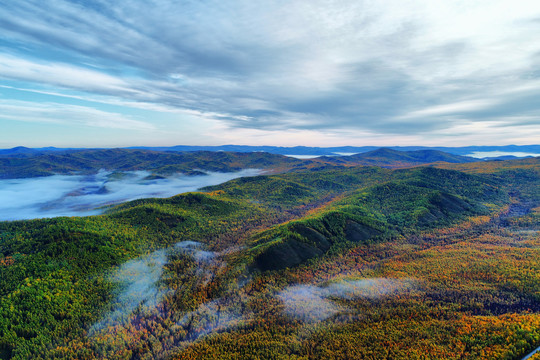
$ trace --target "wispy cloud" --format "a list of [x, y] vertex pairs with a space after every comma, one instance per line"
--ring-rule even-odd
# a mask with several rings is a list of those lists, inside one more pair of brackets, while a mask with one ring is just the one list
[[490, 106], [494, 105], [492, 102], [479, 100], [471, 100], [467, 101], [463, 101], [455, 103], [437, 105], [426, 108], [420, 110], [416, 110], [406, 114], [400, 117], [402, 119], [406, 119], [423, 117], [432, 116], [430, 117], [441, 115], [455, 115], [474, 112], [479, 110], [483, 110], [490, 107]]
[[0, 73], [3, 78], [21, 80], [38, 83], [61, 86], [67, 88], [106, 94], [114, 94], [120, 96], [131, 96], [136, 95], [136, 91], [130, 88], [128, 84], [119, 77], [111, 76], [99, 71], [91, 70], [76, 66], [55, 62], [42, 63], [0, 54]]
[[39, 103], [27, 101], [0, 100], [0, 119], [30, 122], [44, 122], [62, 124], [76, 124], [93, 127], [144, 130], [154, 129], [154, 125], [144, 121], [132, 119], [122, 114], [104, 111], [90, 107], [57, 103]]

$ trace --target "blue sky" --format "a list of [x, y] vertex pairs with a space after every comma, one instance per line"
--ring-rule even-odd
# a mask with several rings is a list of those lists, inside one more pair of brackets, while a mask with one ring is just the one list
[[217, 145], [221, 144], [338, 146], [343, 145], [477, 145], [536, 144], [540, 135], [540, 2], [522, 0], [456, 1], [438, 0], [410, 1], [311, 0], [129, 1], [104, 1], [25, 0], [0, 3], [0, 148], [52, 146], [108, 147], [138, 145]]

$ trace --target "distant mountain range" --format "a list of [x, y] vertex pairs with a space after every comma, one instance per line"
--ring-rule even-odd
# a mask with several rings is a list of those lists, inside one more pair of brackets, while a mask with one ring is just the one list
[[[352, 146], [332, 147], [311, 147], [301, 146], [289, 147], [267, 146], [230, 145], [210, 146], [201, 146], [179, 145], [170, 147], [130, 147], [125, 149], [133, 149], [166, 152], [218, 151], [233, 152], [265, 152], [273, 154], [314, 156], [351, 154], [364, 153], [376, 150], [380, 147], [372, 146], [368, 146], [356, 147]], [[388, 149], [402, 151], [435, 150], [457, 155], [469, 155], [476, 152], [502, 152], [509, 153], [514, 152], [525, 153], [540, 154], [540, 145], [505, 145], [503, 146], [477, 146], [455, 147], [433, 147], [411, 146], [396, 146], [388, 147]], [[5, 155], [11, 155], [30, 156], [38, 154], [53, 152], [61, 152], [79, 150], [102, 150], [104, 149], [70, 148], [58, 148], [54, 147], [30, 148], [20, 146], [13, 148], [0, 150], [0, 156]]]
[[[262, 151], [270, 153], [285, 155], [334, 155], [363, 153], [376, 150], [380, 148], [379, 146], [368, 146], [356, 147], [352, 146], [332, 147], [310, 147], [302, 146], [288, 147], [266, 146], [225, 145], [219, 146], [195, 146], [179, 145], [171, 147], [142, 147], [138, 148], [158, 151], [199, 151], [203, 150], [210, 151], [220, 151], [243, 152]], [[506, 145], [502, 146], [477, 146], [455, 147], [434, 147], [412, 146], [396, 146], [384, 147], [389, 149], [401, 151], [432, 150], [442, 151], [448, 153], [456, 155], [468, 155], [477, 152], [491, 152], [495, 151], [506, 152], [540, 153], [540, 145]]]

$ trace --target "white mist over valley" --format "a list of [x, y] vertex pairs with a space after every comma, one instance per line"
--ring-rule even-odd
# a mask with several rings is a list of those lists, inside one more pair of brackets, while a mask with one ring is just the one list
[[0, 221], [29, 219], [64, 216], [78, 216], [97, 215], [104, 211], [101, 207], [142, 198], [156, 197], [163, 198], [186, 192], [194, 191], [206, 186], [216, 185], [238, 177], [258, 175], [261, 171], [254, 169], [249, 169], [237, 172], [221, 173], [207, 173], [206, 175], [190, 176], [178, 174], [168, 177], [154, 176], [150, 173], [145, 171], [127, 172], [117, 172], [101, 171], [93, 175], [57, 175], [46, 177], [0, 180]]

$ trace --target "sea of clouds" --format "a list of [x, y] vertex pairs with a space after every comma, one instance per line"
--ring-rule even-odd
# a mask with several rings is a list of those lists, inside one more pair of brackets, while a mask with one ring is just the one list
[[468, 156], [478, 158], [503, 157], [501, 156], [513, 156], [522, 158], [523, 157], [535, 157], [540, 156], [540, 154], [538, 153], [524, 152], [519, 152], [499, 151], [476, 151], [466, 155]]
[[188, 176], [179, 174], [164, 178], [151, 179], [149, 172], [143, 171], [120, 173], [112, 173], [104, 170], [92, 175], [57, 175], [45, 177], [18, 179], [0, 180], [0, 221], [28, 219], [63, 216], [81, 216], [101, 214], [104, 210], [99, 207], [142, 198], [155, 197], [168, 197], [185, 192], [194, 191], [205, 186], [216, 185], [238, 177], [258, 175], [261, 171], [254, 169], [248, 169], [237, 172], [225, 173], [210, 173], [198, 176]]

